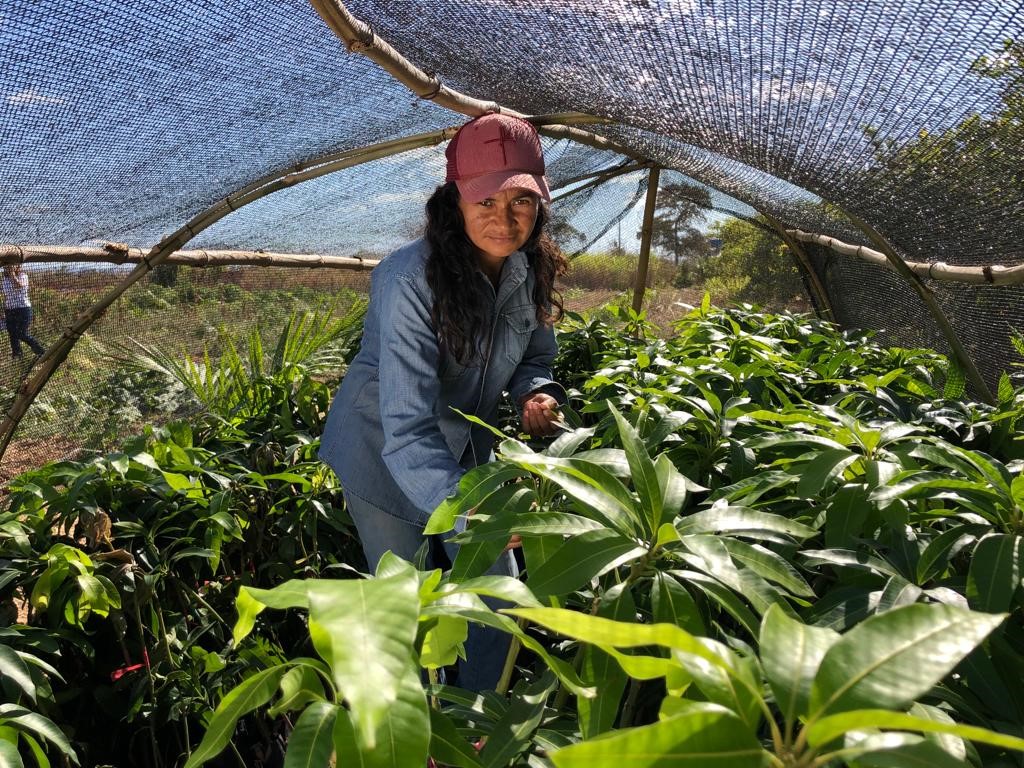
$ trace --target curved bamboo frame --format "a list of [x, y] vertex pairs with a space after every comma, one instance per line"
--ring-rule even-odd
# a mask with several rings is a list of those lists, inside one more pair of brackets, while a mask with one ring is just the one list
[[576, 113], [531, 117], [493, 102], [477, 99], [447, 87], [435, 76], [427, 73], [413, 64], [387, 42], [375, 34], [367, 23], [355, 18], [341, 0], [310, 0], [313, 7], [350, 52], [359, 53], [373, 61], [422, 99], [432, 101], [453, 111], [473, 117], [498, 112], [530, 120], [537, 128], [539, 133], [556, 138], [568, 138], [583, 144], [613, 151], [636, 160], [648, 160], [636, 152], [607, 138], [572, 127], [576, 124], [613, 122], [605, 118]]
[[[999, 286], [1024, 284], [1024, 264], [1014, 266], [990, 265], [977, 267], [953, 266], [941, 261], [930, 263], [906, 261], [906, 266], [919, 277], [932, 279], [938, 281], [972, 284], [986, 284]], [[858, 245], [853, 245], [823, 234], [806, 232], [798, 229], [786, 229], [787, 234], [800, 241], [822, 245], [842, 255], [853, 256], [879, 266], [895, 269], [891, 261], [884, 252]]]
[[887, 240], [868, 223], [847, 212], [843, 213], [874, 243], [891, 267], [901, 275], [916, 291], [933, 317], [950, 346], [953, 356], [964, 372], [967, 379], [986, 403], [994, 406], [997, 401], [965, 347], [935, 298], [934, 294], [925, 284], [921, 278], [895, 250]]
[[791, 235], [791, 230], [786, 230], [778, 220], [767, 214], [762, 212], [766, 219], [776, 230], [793, 255], [800, 271], [805, 278], [813, 304], [819, 317], [831, 321], [836, 319], [828, 293], [813, 265], [798, 240]]
[[552, 195], [552, 202], [556, 202], [604, 183], [614, 178], [652, 167], [651, 163], [629, 163], [594, 173], [589, 174], [566, 181], [560, 189], [571, 184], [587, 181], [578, 187], [556, 194]]
[[[372, 270], [380, 261], [376, 259], [365, 259], [357, 257], [342, 257], [313, 254], [295, 254], [257, 251], [215, 250], [174, 251], [162, 263], [200, 267], [253, 265], [270, 267], [347, 269], [354, 270]], [[146, 251], [117, 243], [108, 243], [103, 246], [89, 247], [71, 247], [28, 245], [0, 245], [0, 264], [44, 262], [49, 263], [76, 263], [89, 262], [119, 264], [141, 264], [147, 259]]]

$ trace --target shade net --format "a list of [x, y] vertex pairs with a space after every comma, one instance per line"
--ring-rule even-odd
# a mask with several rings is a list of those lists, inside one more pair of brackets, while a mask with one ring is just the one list
[[[584, 127], [665, 168], [661, 184], [690, 187], [705, 230], [736, 217], [766, 230], [800, 229], [872, 246], [851, 216], [869, 222], [906, 260], [982, 266], [1024, 264], [1024, 3], [938, 0], [877, 3], [746, 0], [654, 1], [468, 0], [459, 3], [352, 0], [347, 7], [413, 63], [455, 89], [530, 114], [585, 112], [611, 122]], [[114, 241], [145, 249], [235, 191], [338, 153], [460, 125], [466, 118], [417, 98], [371, 61], [346, 50], [307, 2], [247, 3], [9, 0], [0, 9], [0, 244], [85, 246]], [[251, 268], [183, 269], [172, 288], [145, 279], [121, 298], [77, 346], [15, 437], [24, 457], [57, 454], [105, 439], [103, 399], [91, 393], [113, 374], [110, 348], [160, 344], [194, 355], [229, 332], [239, 336], [316, 305], [341, 312], [367, 284], [365, 271]], [[378, 258], [420, 232], [425, 198], [443, 177], [443, 148], [434, 144], [284, 188], [233, 212], [192, 239], [187, 247]], [[634, 170], [592, 186], [588, 177], [636, 162], [622, 154], [545, 137], [556, 235], [575, 265], [563, 287], [567, 308], [584, 309], [627, 294], [633, 282], [647, 170]], [[808, 265], [823, 282], [836, 319], [845, 326], [877, 329], [890, 343], [949, 349], [930, 314], [907, 284], [890, 271], [807, 244]], [[990, 385], [1017, 359], [1007, 338], [1024, 325], [1023, 289], [928, 283]], [[30, 266], [37, 338], [48, 345], [126, 270], [85, 263]], [[649, 283], [656, 290], [693, 282], [674, 255], [656, 245]], [[5, 406], [21, 381], [23, 366], [0, 354]], [[778, 292], [783, 305], [796, 297], [788, 284]]]

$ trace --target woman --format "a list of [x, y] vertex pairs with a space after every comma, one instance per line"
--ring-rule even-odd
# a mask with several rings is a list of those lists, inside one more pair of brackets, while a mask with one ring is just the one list
[[[557, 349], [552, 325], [562, 310], [554, 279], [565, 271], [565, 258], [542, 231], [548, 215], [542, 201], [550, 201], [539, 137], [528, 121], [493, 113], [464, 124], [447, 148], [447, 181], [428, 199], [425, 236], [389, 255], [374, 270], [362, 344], [332, 404], [321, 443], [320, 456], [338, 474], [371, 571], [387, 550], [411, 561], [424, 541], [423, 528], [434, 508], [456, 493], [461, 475], [492, 457], [492, 435], [452, 410], [475, 415], [494, 425], [500, 400], [506, 390], [520, 409], [524, 431], [537, 436], [553, 434], [565, 391], [551, 379], [551, 366]], [[465, 647], [474, 664], [460, 669], [459, 685], [476, 691], [495, 686], [507, 645], [473, 628]], [[445, 567], [457, 550], [434, 537], [428, 544], [427, 568]], [[507, 551], [490, 573], [514, 573], [514, 562]]]
[[25, 342], [37, 356], [45, 351], [43, 347], [29, 332], [32, 321], [32, 310], [29, 298], [29, 284], [28, 275], [22, 271], [20, 264], [4, 265], [4, 272], [0, 285], [4, 301], [4, 317], [10, 340], [12, 355], [16, 359], [22, 356], [21, 342]]

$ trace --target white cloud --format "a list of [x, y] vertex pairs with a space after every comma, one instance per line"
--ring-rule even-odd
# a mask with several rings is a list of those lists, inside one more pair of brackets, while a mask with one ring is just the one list
[[64, 99], [48, 96], [37, 91], [32, 87], [20, 92], [7, 95], [5, 101], [10, 104], [35, 104], [62, 105], [66, 103]]
[[836, 89], [823, 80], [806, 80], [802, 82], [796, 82], [789, 84], [780, 78], [772, 78], [762, 82], [761, 100], [795, 101], [833, 98], [836, 94]]

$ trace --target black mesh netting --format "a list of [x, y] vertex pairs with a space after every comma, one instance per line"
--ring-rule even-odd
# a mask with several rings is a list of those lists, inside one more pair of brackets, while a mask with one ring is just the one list
[[[353, 0], [346, 5], [409, 60], [457, 90], [531, 114], [585, 112], [611, 121], [585, 127], [664, 167], [661, 184], [691, 185], [706, 228], [732, 215], [772, 231], [777, 224], [871, 246], [851, 216], [869, 222], [907, 260], [965, 265], [1024, 265], [1024, 1], [908, 0], [882, 3], [757, 0], [594, 0], [584, 5], [553, 0], [466, 0], [460, 3]], [[305, 0], [270, 3], [112, 0], [8, 0], [0, 9], [0, 244], [91, 245], [113, 240], [145, 249], [233, 191], [326, 155], [459, 125], [466, 118], [417, 98], [367, 58], [349, 53]], [[183, 280], [171, 288], [146, 280], [123, 297], [78, 345], [19, 431], [16, 444], [56, 456], [145, 416], [143, 403], [117, 411], [111, 347], [138, 343], [176, 345], [194, 354], [220, 338], [220, 327], [240, 334], [325, 302], [339, 310], [365, 287], [366, 274], [323, 269], [182, 269]], [[186, 247], [379, 257], [420, 231], [423, 201], [443, 175], [443, 148], [430, 146], [361, 165], [276, 192], [228, 215]], [[569, 308], [583, 308], [628, 293], [635, 265], [647, 170], [611, 176], [603, 185], [590, 186], [592, 175], [634, 162], [612, 152], [546, 137], [556, 233], [575, 266], [563, 289]], [[804, 246], [841, 324], [879, 329], [887, 342], [948, 348], [922, 302], [895, 273], [816, 246]], [[990, 384], [1016, 359], [1007, 337], [1024, 327], [1023, 289], [928, 283]], [[38, 338], [50, 344], [125, 269], [80, 265], [30, 267]], [[648, 281], [652, 287], [688, 283], [694, 268], [658, 253]], [[24, 371], [0, 352], [4, 404], [10, 401]]]

